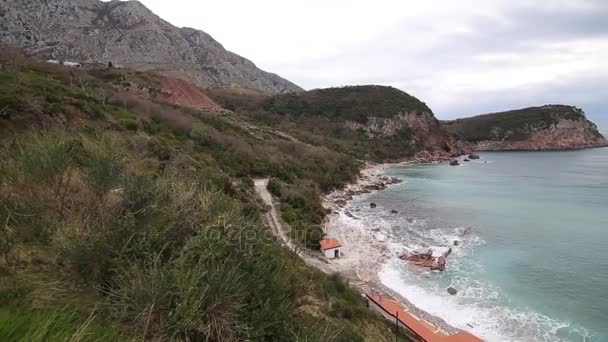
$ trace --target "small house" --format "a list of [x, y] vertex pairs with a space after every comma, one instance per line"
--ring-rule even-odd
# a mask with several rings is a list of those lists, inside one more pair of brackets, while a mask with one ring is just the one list
[[329, 259], [337, 258], [341, 257], [341, 248], [342, 246], [340, 242], [336, 239], [330, 238], [326, 238], [328, 239], [322, 239], [320, 242], [321, 250], [325, 257]]

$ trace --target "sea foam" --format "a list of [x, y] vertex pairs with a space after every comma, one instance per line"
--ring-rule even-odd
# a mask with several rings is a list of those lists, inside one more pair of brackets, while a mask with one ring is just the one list
[[[411, 250], [423, 247], [433, 248], [435, 256], [450, 248], [454, 249], [448, 261], [448, 269], [444, 272], [432, 272], [412, 266], [395, 257], [387, 259], [378, 275], [382, 283], [402, 295], [419, 308], [446, 321], [449, 325], [469, 331], [489, 341], [560, 341], [583, 340], [590, 335], [584, 328], [573, 326], [567, 322], [562, 322], [533, 311], [525, 307], [519, 307], [511, 302], [501, 291], [499, 287], [475, 276], [484, 272], [483, 266], [475, 262], [472, 256], [477, 248], [485, 243], [471, 227], [453, 227], [429, 228], [427, 219], [385, 214], [389, 211], [379, 203], [375, 209], [368, 209], [365, 195], [349, 205], [345, 210], [357, 211], [357, 218], [348, 217], [342, 213], [339, 218], [342, 223], [360, 232], [369, 232], [368, 237], [376, 243], [380, 243], [394, 256], [405, 250]], [[445, 291], [449, 285], [459, 290], [455, 297], [450, 295]]]

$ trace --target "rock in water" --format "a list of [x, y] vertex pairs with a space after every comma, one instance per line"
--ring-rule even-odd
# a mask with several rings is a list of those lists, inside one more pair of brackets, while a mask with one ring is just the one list
[[452, 295], [456, 295], [457, 294], [457, 290], [456, 289], [452, 287], [448, 287], [447, 290], [448, 293]]
[[453, 166], [457, 166], [460, 165], [459, 161], [456, 159], [452, 160], [451, 160], [449, 164], [449, 165]]
[[470, 161], [467, 157], [466, 159], [465, 157], [464, 162], [469, 162]]
[[469, 154], [468, 158], [473, 160], [474, 159], [479, 159], [480, 157], [479, 155], [475, 153], [470, 153], [472, 154]]
[[396, 214], [399, 212], [396, 210], [391, 210], [391, 214]]
[[370, 203], [370, 208], [376, 208], [376, 204], [373, 202]]

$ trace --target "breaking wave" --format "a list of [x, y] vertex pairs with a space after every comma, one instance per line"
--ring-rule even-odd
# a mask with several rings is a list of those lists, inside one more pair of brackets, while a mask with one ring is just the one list
[[[556, 320], [524, 307], [515, 304], [495, 285], [476, 276], [484, 272], [483, 266], [475, 261], [474, 254], [476, 249], [485, 243], [471, 227], [432, 227], [428, 219], [409, 216], [405, 213], [396, 215], [378, 203], [376, 209], [370, 210], [366, 194], [352, 201], [342, 212], [339, 217], [348, 226], [368, 231], [374, 243], [382, 243], [391, 255], [396, 255], [402, 252], [424, 247], [433, 249], [435, 255], [441, 254], [449, 248], [453, 249], [445, 272], [432, 272], [413, 267], [394, 257], [388, 258], [379, 273], [381, 282], [402, 295], [419, 308], [433, 315], [441, 318], [451, 325], [471, 332], [489, 341], [590, 341], [590, 333], [582, 327]], [[458, 290], [458, 296], [452, 296], [445, 291], [450, 285]]]

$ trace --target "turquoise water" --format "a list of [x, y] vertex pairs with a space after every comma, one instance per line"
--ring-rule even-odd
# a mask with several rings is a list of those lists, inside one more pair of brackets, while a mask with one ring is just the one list
[[[505, 152], [481, 153], [481, 159], [454, 168], [444, 164], [394, 167], [386, 170], [386, 174], [402, 178], [405, 182], [383, 191], [358, 198], [349, 206], [371, 227], [381, 227], [388, 237], [386, 244], [396, 252], [429, 245], [439, 253], [452, 246], [455, 250], [444, 273], [423, 271], [407, 265], [396, 258], [389, 260], [380, 274], [383, 282], [403, 294], [419, 307], [445, 319], [449, 323], [473, 332], [491, 341], [608, 341], [608, 148], [578, 151], [558, 152]], [[454, 286], [459, 292], [456, 297], [446, 293], [447, 286]], [[379, 204], [376, 209], [369, 209], [369, 201]], [[390, 214], [391, 209], [398, 210], [399, 214]]]

